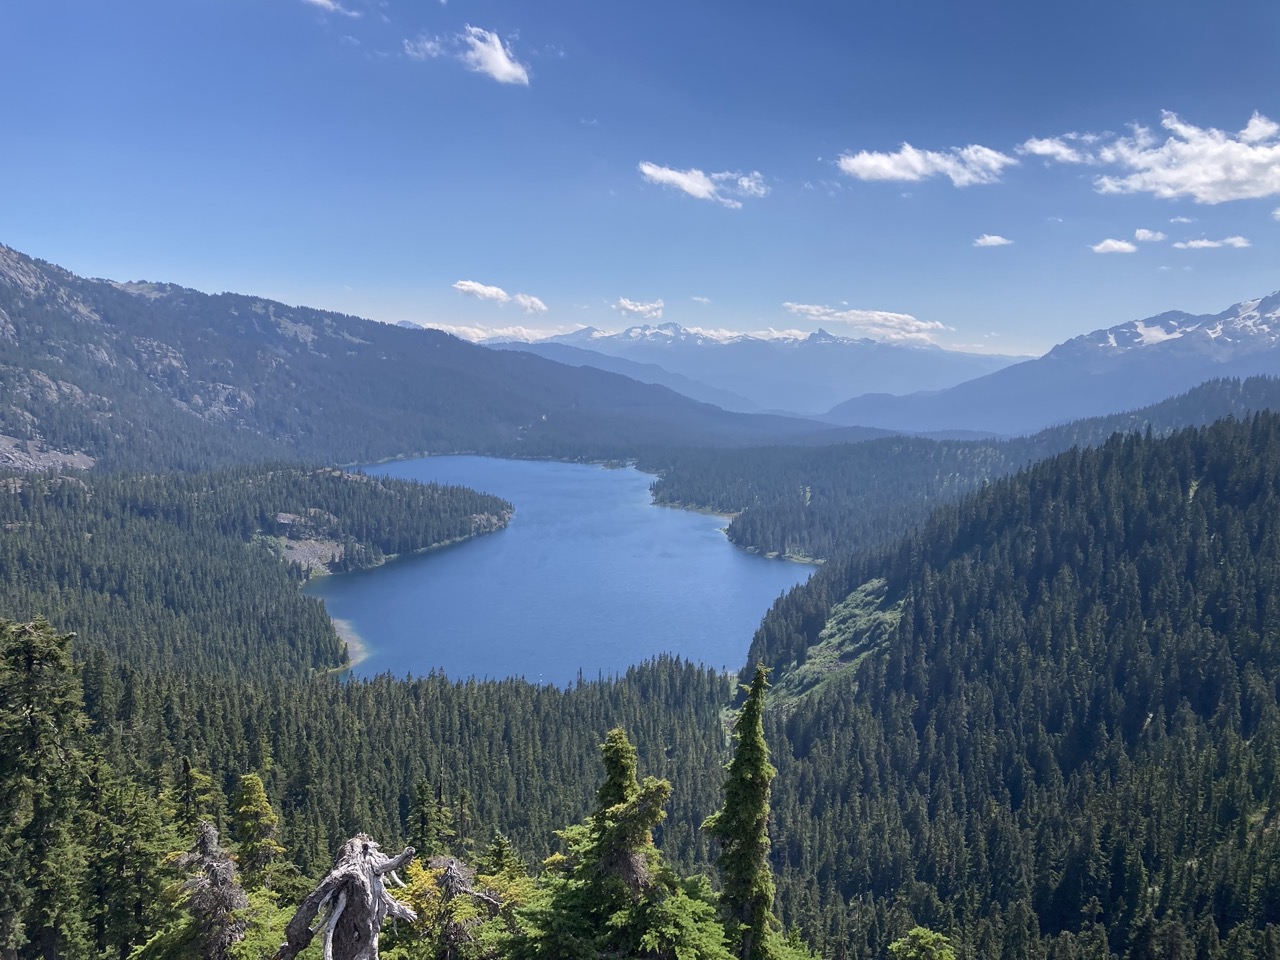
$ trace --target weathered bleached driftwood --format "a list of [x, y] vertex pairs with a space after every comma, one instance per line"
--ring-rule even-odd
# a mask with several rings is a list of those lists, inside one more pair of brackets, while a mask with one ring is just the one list
[[[394, 871], [401, 869], [413, 859], [415, 852], [411, 846], [394, 858], [388, 858], [368, 835], [359, 834], [345, 843], [333, 868], [317, 888], [303, 902], [286, 928], [286, 941], [275, 954], [274, 960], [293, 960], [323, 927], [323, 960], [378, 960], [378, 935], [387, 916], [412, 921], [417, 917], [409, 907], [393, 898], [387, 890], [384, 878], [389, 878], [403, 887]], [[322, 920], [312, 927], [316, 914], [322, 914]]]

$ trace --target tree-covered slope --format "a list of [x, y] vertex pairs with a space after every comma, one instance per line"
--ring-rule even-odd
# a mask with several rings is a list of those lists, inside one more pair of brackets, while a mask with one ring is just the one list
[[[1280, 941], [1280, 841], [1275, 840], [1280, 754], [1280, 416], [1266, 414], [1167, 436], [1125, 435], [1026, 469], [946, 508], [893, 547], [828, 565], [808, 607], [778, 606], [756, 639], [755, 658], [775, 666], [776, 698], [763, 723], [778, 773], [773, 783], [772, 856], [784, 921], [807, 931], [827, 956], [884, 959], [886, 947], [919, 923], [950, 934], [961, 958], [1272, 958]], [[369, 829], [390, 846], [415, 832], [425, 800], [449, 822], [449, 847], [470, 856], [499, 827], [535, 858], [553, 849], [553, 829], [586, 814], [601, 773], [595, 747], [604, 731], [621, 724], [634, 734], [643, 768], [671, 779], [677, 789], [656, 839], [672, 863], [706, 867], [713, 851], [698, 824], [719, 806], [726, 678], [669, 659], [566, 691], [517, 682], [456, 683], [441, 677], [340, 682], [313, 675], [313, 656], [280, 655], [279, 636], [213, 634], [199, 647], [210, 617], [200, 612], [168, 657], [148, 619], [162, 606], [131, 605], [128, 615], [99, 616], [90, 604], [80, 642], [89, 733], [66, 777], [29, 764], [18, 783], [47, 784], [66, 811], [62, 833], [28, 836], [33, 807], [19, 805], [20, 843], [81, 852], [39, 887], [85, 896], [77, 876], [115, 885], [118, 897], [82, 900], [68, 918], [114, 917], [97, 939], [129, 942], [173, 913], [156, 894], [164, 875], [163, 843], [176, 844], [184, 808], [216, 818], [246, 850], [226, 801], [252, 773], [279, 814], [284, 856], [312, 874], [324, 868], [339, 839]], [[363, 515], [340, 507], [344, 495], [360, 500], [370, 481], [328, 472], [244, 472], [162, 496], [171, 480], [111, 494], [120, 479], [12, 478], [7, 522], [14, 544], [33, 544], [59, 498], [91, 501], [67, 513], [98, 520], [62, 529], [48, 560], [12, 568], [47, 577], [85, 539], [145, 522], [222, 534], [239, 549], [263, 548], [272, 523]], [[220, 612], [232, 620], [264, 615], [281, 594], [217, 592], [222, 568], [192, 576], [187, 588], [245, 608]], [[124, 575], [101, 593], [155, 599], [175, 581], [156, 566], [121, 560]], [[117, 823], [152, 824], [152, 847], [133, 848]], [[144, 903], [130, 934], [112, 904]], [[78, 693], [63, 706], [65, 737], [77, 726]], [[27, 675], [18, 660], [4, 667], [6, 684]], [[54, 589], [5, 603], [58, 601]], [[88, 564], [84, 576], [106, 578], [114, 564]], [[269, 497], [245, 497], [256, 475]]]
[[571, 367], [519, 352], [488, 350], [437, 331], [412, 330], [236, 294], [210, 295], [172, 285], [88, 280], [0, 245], [0, 454], [15, 444], [21, 456], [79, 452], [110, 468], [184, 468], [287, 456], [325, 462], [361, 462], [418, 452], [480, 452], [533, 456], [629, 457], [648, 445], [754, 443], [815, 432], [811, 421], [732, 414], [654, 386], [588, 367]]
[[495, 529], [506, 521], [512, 507], [500, 499], [458, 487], [442, 487], [345, 473], [332, 468], [232, 467], [214, 473], [153, 475], [13, 476], [0, 478], [0, 610], [43, 612], [59, 629], [78, 632], [89, 647], [106, 646], [121, 660], [153, 669], [179, 667], [196, 671], [288, 675], [342, 665], [346, 655], [320, 600], [302, 596], [298, 584], [316, 564], [344, 571], [374, 565], [390, 555], [406, 553]]
[[[1280, 848], [1275, 819], [1280, 792], [1280, 416], [1262, 414], [1166, 437], [1118, 436], [1094, 450], [1067, 452], [944, 509], [894, 548], [842, 564], [828, 583], [827, 608], [775, 610], [756, 639], [752, 658], [777, 667], [785, 709], [773, 710], [770, 731], [779, 770], [774, 796], [785, 915], [824, 933], [831, 954], [874, 958], [912, 921], [946, 930], [965, 945], [965, 957], [1273, 956], [1280, 917]], [[826, 681], [803, 697], [789, 683], [817, 656], [826, 656]], [[834, 635], [830, 608], [861, 590]]]
[[763, 552], [829, 558], [895, 539], [939, 506], [1019, 468], [1077, 446], [1095, 446], [1116, 432], [1151, 430], [1157, 434], [1265, 409], [1280, 409], [1280, 379], [1255, 376], [1246, 380], [1212, 380], [1186, 393], [1139, 410], [1073, 422], [1024, 438], [1002, 441], [968, 441], [894, 437], [816, 447], [780, 446], [726, 450], [677, 450], [649, 456], [642, 465], [661, 474], [652, 489], [658, 502], [707, 508], [736, 515], [728, 527], [728, 537], [738, 545]]

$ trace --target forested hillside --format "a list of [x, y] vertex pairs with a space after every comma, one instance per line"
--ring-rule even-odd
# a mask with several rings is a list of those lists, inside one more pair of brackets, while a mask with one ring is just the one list
[[125, 662], [139, 665], [263, 676], [286, 675], [341, 666], [347, 656], [320, 601], [302, 596], [298, 583], [317, 567], [349, 570], [376, 565], [388, 556], [408, 553], [493, 530], [505, 523], [513, 507], [503, 500], [458, 487], [442, 487], [346, 473], [332, 468], [235, 467], [212, 473], [148, 475], [37, 475], [0, 477], [0, 610], [41, 612], [62, 629], [79, 633], [94, 649], [104, 646]]
[[[1280, 788], [1280, 416], [1266, 414], [1163, 437], [1128, 435], [1036, 465], [945, 508], [898, 544], [826, 566], [823, 591], [778, 605], [756, 638], [752, 658], [775, 666], [776, 695], [762, 728], [775, 758], [771, 853], [782, 917], [829, 957], [879, 959], [917, 923], [947, 934], [961, 958], [1274, 958], [1278, 948], [1280, 854], [1273, 821]], [[559, 844], [552, 831], [589, 815], [606, 770], [595, 745], [618, 725], [634, 736], [640, 770], [670, 779], [673, 789], [654, 837], [672, 869], [713, 871], [714, 845], [698, 825], [722, 803], [726, 679], [670, 659], [566, 691], [514, 682], [457, 683], [441, 677], [340, 682], [313, 673], [315, 653], [277, 658], [276, 639], [251, 633], [236, 660], [217, 659], [217, 643], [161, 655], [139, 616], [81, 623], [84, 713], [75, 672], [43, 626], [6, 626], [5, 703], [36, 703], [28, 713], [0, 709], [7, 843], [21, 867], [0, 890], [1, 935], [34, 958], [41, 936], [76, 936], [87, 954], [123, 956], [155, 934], [148, 958], [185, 956], [173, 941], [195, 921], [169, 852], [190, 847], [198, 819], [211, 818], [248, 873], [250, 925], [241, 956], [261, 956], [297, 897], [347, 834], [368, 829], [390, 846], [409, 838], [491, 868], [498, 856], [513, 886]], [[261, 548], [269, 519], [361, 496], [370, 481], [321, 470], [281, 484], [279, 494], [315, 481], [331, 491], [277, 499], [268, 517], [222, 512], [253, 472], [231, 473], [196, 497], [154, 495], [131, 510], [82, 479], [13, 479], [9, 495], [32, 505], [88, 497], [101, 520], [199, 523], [219, 516], [239, 549]], [[164, 591], [157, 567], [125, 563], [138, 596]], [[697, 917], [713, 900], [674, 878], [665, 889]], [[446, 943], [432, 939], [396, 943], [406, 957], [442, 956]], [[537, 886], [548, 896], [583, 875], [552, 870]], [[25, 717], [48, 717], [48, 739], [24, 740]], [[571, 863], [590, 854], [566, 833]], [[492, 941], [475, 956], [505, 956]], [[56, 893], [56, 918], [40, 912]], [[423, 897], [434, 880], [414, 875]], [[28, 566], [52, 583], [47, 564]]]
[[0, 245], [0, 453], [15, 464], [33, 460], [51, 465], [74, 454], [109, 469], [191, 469], [285, 457], [333, 463], [366, 462], [418, 452], [471, 452], [600, 459], [632, 456], [639, 449], [673, 443], [716, 446], [761, 442], [816, 433], [813, 421], [735, 414], [605, 371], [556, 363], [526, 353], [487, 350], [438, 331], [407, 329], [233, 293], [215, 295], [161, 283], [118, 283], [83, 278]]
[[1184, 394], [1140, 410], [1072, 422], [1028, 437], [1002, 441], [968, 441], [897, 437], [815, 447], [777, 446], [730, 450], [674, 450], [642, 458], [641, 466], [661, 475], [652, 487], [656, 502], [697, 507], [735, 515], [728, 528], [728, 537], [740, 546], [767, 553], [824, 559], [889, 541], [925, 519], [937, 507], [1021, 467], [1077, 446], [1093, 446], [1117, 432], [1152, 430], [1156, 434], [1266, 409], [1280, 409], [1280, 379], [1254, 376], [1245, 380], [1213, 380]]
[[817, 932], [832, 956], [877, 957], [908, 918], [952, 933], [971, 957], [1275, 957], [1280, 919], [1280, 847], [1275, 828], [1280, 757], [1280, 417], [1264, 414], [1158, 440], [1131, 435], [1045, 462], [942, 511], [892, 549], [842, 564], [815, 608], [775, 610], [756, 639], [752, 657], [777, 666], [783, 678], [804, 676], [819, 689], [772, 713], [770, 730], [780, 769], [776, 802], [784, 915]]

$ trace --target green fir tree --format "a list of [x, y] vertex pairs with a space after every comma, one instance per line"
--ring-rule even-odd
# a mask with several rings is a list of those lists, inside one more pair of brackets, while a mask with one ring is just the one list
[[768, 831], [770, 785], [777, 771], [771, 763], [762, 724], [768, 670], [758, 665], [734, 731], [737, 743], [734, 756], [727, 768], [724, 806], [704, 822], [704, 829], [719, 841], [720, 851], [717, 860], [722, 880], [721, 907], [735, 955], [742, 960], [770, 960], [775, 954], [771, 948], [780, 928], [773, 912], [775, 885], [769, 858], [770, 842]]

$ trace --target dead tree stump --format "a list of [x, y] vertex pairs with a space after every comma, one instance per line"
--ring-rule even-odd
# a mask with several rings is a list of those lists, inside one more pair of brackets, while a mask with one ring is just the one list
[[[401, 869], [413, 859], [415, 851], [411, 846], [394, 858], [388, 858], [368, 835], [359, 834], [345, 843], [333, 868], [317, 888], [303, 902], [286, 928], [286, 940], [272, 960], [292, 960], [309, 945], [317, 932], [323, 930], [323, 960], [377, 960], [379, 936], [384, 920], [389, 916], [410, 921], [417, 920], [416, 915], [409, 907], [393, 898], [387, 890], [384, 877], [402, 885], [394, 871]], [[322, 915], [321, 922], [311, 925], [318, 913]]]

